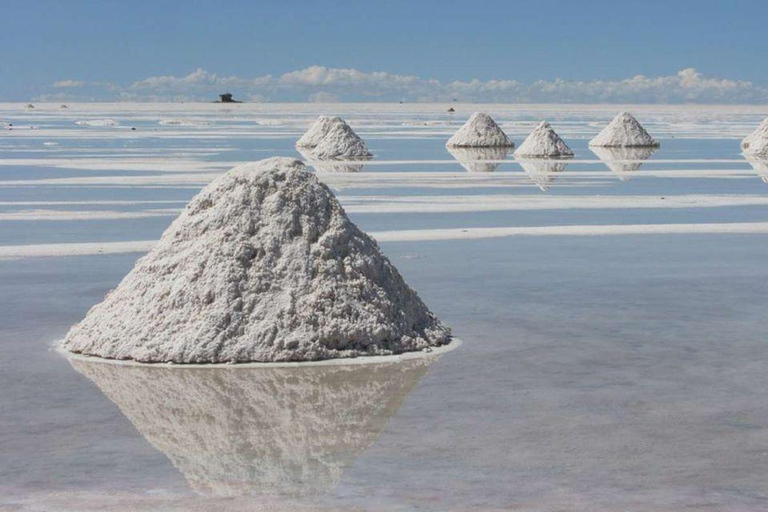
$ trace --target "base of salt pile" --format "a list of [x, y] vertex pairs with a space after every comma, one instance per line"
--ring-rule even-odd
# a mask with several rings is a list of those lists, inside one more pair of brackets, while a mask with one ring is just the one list
[[296, 159], [274, 158], [236, 167], [203, 189], [166, 231], [156, 245], [106, 298], [90, 310], [83, 321], [72, 328], [62, 344], [67, 351], [91, 356], [148, 363], [228, 363], [302, 361], [399, 354], [442, 346], [451, 341], [451, 334], [407, 284], [372, 239], [351, 222], [331, 191]]

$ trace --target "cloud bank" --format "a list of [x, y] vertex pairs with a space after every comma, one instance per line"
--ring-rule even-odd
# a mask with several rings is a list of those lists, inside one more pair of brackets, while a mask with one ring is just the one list
[[650, 103], [757, 104], [768, 103], [768, 87], [749, 82], [705, 76], [693, 68], [682, 69], [674, 75], [653, 77], [640, 75], [620, 80], [577, 81], [557, 79], [525, 83], [514, 80], [473, 80], [448, 82], [416, 76], [316, 66], [277, 75], [264, 75], [253, 78], [222, 76], [199, 69], [185, 76], [153, 76], [125, 85], [85, 82], [78, 80], [62, 80], [52, 85], [55, 91], [40, 96], [37, 100], [166, 101], [212, 101], [220, 93], [229, 92], [246, 101], [367, 101], [445, 102], [454, 100], [464, 102], [535, 103]]

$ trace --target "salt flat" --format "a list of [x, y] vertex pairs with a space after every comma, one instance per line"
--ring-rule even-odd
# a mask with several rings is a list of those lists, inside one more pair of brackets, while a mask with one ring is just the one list
[[[121, 279], [199, 188], [234, 165], [271, 156], [300, 156], [292, 145], [319, 114], [341, 115], [364, 140], [375, 157], [357, 173], [319, 172], [357, 224], [372, 235], [428, 305], [466, 343], [432, 364], [411, 388], [402, 390], [399, 407], [376, 421], [377, 437], [343, 463], [332, 488], [313, 498], [274, 496], [263, 501], [290, 509], [441, 510], [681, 510], [768, 511], [768, 408], [764, 406], [768, 293], [768, 187], [759, 169], [740, 156], [739, 143], [768, 113], [765, 107], [404, 104], [104, 104], [36, 105], [0, 104], [0, 388], [0, 421], [4, 456], [0, 460], [0, 506], [148, 509], [169, 506], [204, 510], [221, 506], [222, 497], [194, 486], [118, 407], [50, 347]], [[474, 111], [488, 112], [518, 145], [540, 120], [548, 120], [576, 155], [558, 170], [526, 168], [509, 155], [490, 173], [469, 172], [444, 149], [445, 142]], [[627, 108], [662, 145], [632, 171], [616, 173], [586, 145], [618, 111]], [[245, 471], [241, 489], [270, 493]], [[246, 509], [251, 500], [230, 496], [226, 504]], [[204, 471], [206, 458], [192, 453]]]

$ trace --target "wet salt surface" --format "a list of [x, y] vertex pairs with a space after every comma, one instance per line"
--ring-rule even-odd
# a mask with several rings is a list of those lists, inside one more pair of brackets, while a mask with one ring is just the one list
[[[432, 363], [411, 387], [397, 387], [398, 402], [382, 412], [337, 413], [349, 436], [333, 453], [346, 453], [342, 469], [329, 480], [321, 450], [297, 450], [290, 460], [249, 451], [245, 441], [254, 429], [208, 432], [216, 451], [189, 450], [183, 462], [150, 428], [135, 421], [143, 402], [138, 390], [131, 408], [112, 401], [49, 346], [128, 273], [139, 253], [0, 260], [0, 446], [0, 505], [35, 510], [208, 510], [212, 508], [296, 510], [637, 510], [768, 510], [768, 408], [764, 405], [768, 292], [766, 234], [709, 234], [503, 237], [481, 240], [382, 242], [381, 247], [424, 300], [466, 343]], [[443, 114], [447, 106], [340, 105], [332, 111], [314, 105], [244, 105], [224, 113], [213, 105], [70, 106], [69, 111], [1, 105], [0, 120], [38, 128], [0, 137], [0, 209], [23, 218], [0, 220], [1, 246], [156, 239], [173, 217], [123, 219], [23, 220], [24, 210], [144, 212], [181, 206], [138, 201], [186, 201], [216, 170], [179, 173], [172, 161], [195, 159], [202, 168], [279, 155], [297, 156], [292, 144], [318, 114], [339, 112], [365, 140], [376, 158], [358, 174], [324, 175], [361, 228], [374, 232], [457, 228], [653, 224], [756, 223], [768, 221], [766, 205], [651, 208], [621, 207], [622, 198], [768, 198], [768, 187], [739, 154], [738, 142], [767, 114], [756, 109], [672, 107], [630, 108], [662, 146], [623, 182], [585, 146], [620, 107], [483, 106], [518, 144], [538, 119], [547, 118], [577, 155], [543, 192], [510, 156], [492, 173], [469, 173], [443, 149], [444, 140], [478, 107], [458, 105], [455, 118]], [[354, 211], [410, 196], [487, 201], [488, 195], [563, 201], [550, 209], [530, 210], [420, 212]], [[222, 404], [246, 425], [268, 425], [274, 420], [241, 408], [259, 375], [211, 376]], [[121, 144], [155, 158], [158, 168], [128, 174], [164, 176], [164, 184], [125, 184]], [[293, 396], [322, 409], [321, 395], [277, 379], [271, 396], [284, 396], [284, 410], [297, 411]], [[33, 182], [73, 176], [91, 158], [105, 159], [115, 158], [117, 171], [104, 164], [75, 176], [101, 178], [101, 184]], [[316, 437], [339, 432], [336, 423], [316, 414], [301, 426]], [[11, 158], [41, 158], [72, 159], [72, 167], [9, 165]], [[160, 119], [210, 119], [209, 126], [158, 125]], [[76, 126], [74, 120], [116, 118], [121, 127]], [[615, 200], [611, 208], [578, 207], [579, 198]], [[275, 470], [302, 467], [308, 471], [282, 473], [283, 489], [268, 485]], [[253, 456], [233, 460], [222, 447], [240, 444]], [[168, 414], [197, 395], [166, 398]], [[94, 207], [86, 201], [137, 201], [133, 204]], [[402, 123], [435, 120], [456, 124], [407, 126]], [[229, 497], [241, 493], [280, 494], [271, 498]], [[188, 156], [189, 151], [218, 146], [223, 151]], [[210, 476], [216, 485], [198, 486], [200, 474]], [[189, 424], [178, 421], [180, 439], [189, 434]], [[47, 202], [74, 204], [49, 206], [7, 203]], [[133, 382], [116, 371], [109, 381]], [[323, 489], [310, 497], [295, 496], [319, 486]], [[313, 453], [308, 464], [295, 453]]]

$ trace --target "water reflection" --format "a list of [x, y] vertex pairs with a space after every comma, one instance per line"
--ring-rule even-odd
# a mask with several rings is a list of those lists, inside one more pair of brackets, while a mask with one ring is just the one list
[[643, 164], [658, 148], [656, 147], [606, 147], [590, 146], [590, 150], [622, 181], [626, 181], [630, 179], [631, 173], [639, 169]]
[[501, 163], [498, 161], [504, 160], [513, 148], [509, 147], [446, 147], [447, 151], [469, 172], [492, 172], [496, 170]]
[[758, 158], [750, 156], [745, 156], [746, 159], [750, 164], [756, 172], [761, 179], [766, 183], [768, 183], [768, 158]]
[[366, 157], [348, 158], [343, 160], [331, 159], [324, 159], [316, 158], [308, 148], [295, 148], [306, 161], [308, 165], [312, 166], [317, 172], [336, 173], [351, 173], [363, 171], [366, 162], [373, 157]]
[[72, 366], [97, 385], [103, 394], [115, 403], [145, 439], [170, 459], [174, 466], [182, 472], [191, 487], [200, 494], [218, 496], [258, 495], [269, 496], [298, 496], [317, 495], [331, 490], [339, 481], [346, 466], [371, 445], [437, 356], [427, 355], [401, 362], [260, 368], [188, 368], [121, 365], [82, 359], [70, 359]]
[[530, 179], [543, 191], [547, 190], [559, 173], [563, 172], [567, 167], [568, 163], [562, 160], [547, 158], [527, 158], [517, 157], [516, 159]]

